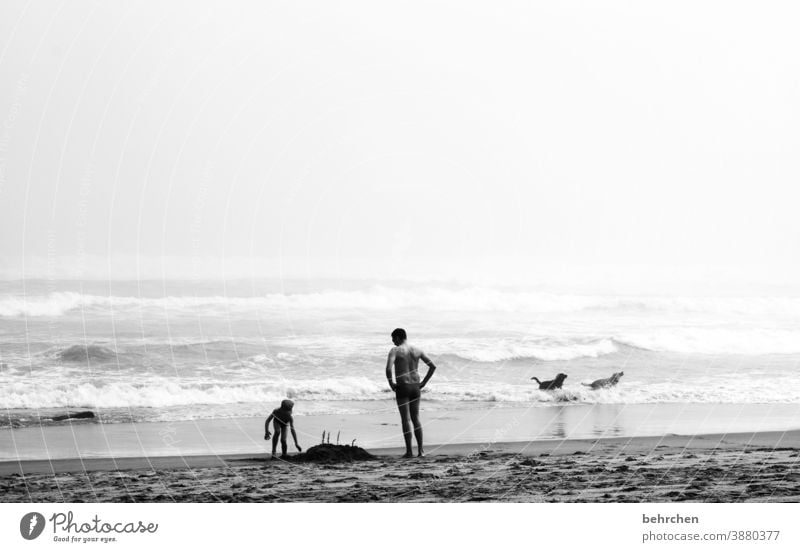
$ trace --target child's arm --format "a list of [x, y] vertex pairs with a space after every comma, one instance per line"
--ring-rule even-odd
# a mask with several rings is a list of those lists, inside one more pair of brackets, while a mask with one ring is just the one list
[[293, 421], [293, 417], [289, 416], [289, 424], [292, 436], [296, 447], [298, 451], [298, 452], [302, 452], [302, 449], [299, 444], [297, 439], [297, 435], [295, 430]]
[[265, 422], [265, 434], [264, 439], [266, 440], [270, 439], [271, 435], [269, 429], [269, 425], [272, 420], [274, 416], [274, 413], [271, 413], [268, 417]]

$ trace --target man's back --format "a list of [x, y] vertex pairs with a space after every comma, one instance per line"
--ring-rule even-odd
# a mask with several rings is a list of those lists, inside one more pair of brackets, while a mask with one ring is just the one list
[[422, 351], [407, 343], [402, 344], [394, 347], [395, 359], [394, 363], [395, 371], [395, 376], [397, 383], [420, 383], [420, 378], [418, 370], [418, 366], [419, 360], [423, 355]]

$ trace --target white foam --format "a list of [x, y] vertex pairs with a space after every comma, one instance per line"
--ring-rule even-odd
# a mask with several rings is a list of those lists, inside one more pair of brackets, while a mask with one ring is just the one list
[[280, 380], [267, 383], [256, 381], [233, 383], [226, 381], [178, 381], [162, 378], [149, 377], [146, 384], [129, 382], [111, 381], [104, 383], [92, 381], [55, 382], [9, 382], [4, 384], [4, 393], [0, 400], [0, 407], [11, 409], [85, 406], [103, 408], [148, 407], [152, 408], [192, 405], [215, 405], [251, 402], [275, 402], [287, 397], [305, 400], [376, 400], [385, 397], [385, 390], [379, 382], [359, 377], [335, 379], [305, 380]]
[[[264, 336], [264, 342], [341, 359], [356, 350], [371, 354], [386, 346], [385, 334], [379, 342], [373, 333], [363, 333], [364, 324], [346, 327], [353, 312], [362, 312], [367, 323], [384, 326], [400, 312], [415, 312], [420, 326], [435, 327], [442, 319], [452, 326], [457, 339], [446, 340], [428, 333], [423, 344], [429, 352], [457, 355], [470, 361], [497, 362], [529, 357], [545, 361], [590, 358], [616, 353], [624, 345], [655, 351], [708, 354], [800, 354], [800, 297], [684, 297], [680, 298], [585, 296], [475, 288], [452, 289], [437, 287], [399, 289], [377, 286], [357, 291], [330, 291], [300, 294], [273, 294], [256, 297], [176, 297], [150, 298], [86, 295], [67, 291], [33, 297], [7, 296], [0, 298], [0, 316], [7, 318], [34, 317], [56, 317], [86, 313], [113, 314], [115, 321], [135, 320], [173, 323], [176, 317], [264, 320], [274, 324], [284, 315], [315, 321], [337, 320], [343, 331], [321, 334], [307, 333], [300, 337]], [[273, 360], [289, 363], [297, 359], [290, 350]], [[463, 320], [460, 330], [455, 320]], [[447, 319], [444, 313], [456, 313]]]
[[[362, 377], [334, 378], [235, 383], [224, 381], [190, 382], [150, 378], [146, 384], [120, 381], [101, 382], [85, 380], [68, 383], [52, 380], [47, 381], [3, 382], [4, 393], [0, 399], [0, 407], [8, 409], [25, 409], [67, 407], [107, 408], [162, 408], [190, 406], [200, 411], [203, 405], [233, 405], [243, 403], [260, 403], [269, 404], [287, 397], [301, 401], [316, 402], [393, 400], [384, 381]], [[576, 382], [556, 392], [541, 392], [534, 384], [524, 383], [519, 384], [441, 379], [424, 393], [425, 400], [459, 402], [498, 402], [544, 406], [556, 403], [624, 404], [671, 403], [794, 403], [800, 402], [800, 385], [794, 376], [782, 376], [749, 381], [745, 375], [732, 375], [725, 377], [706, 378], [689, 386], [682, 382], [665, 381], [652, 383], [631, 380], [611, 389], [595, 391]]]
[[622, 333], [614, 338], [620, 343], [652, 351], [674, 352], [689, 354], [743, 354], [748, 355], [771, 354], [790, 354], [800, 352], [800, 332], [792, 330], [749, 328], [740, 329], [716, 328], [668, 328], [643, 331]]
[[431, 351], [440, 354], [450, 354], [467, 360], [479, 362], [500, 362], [519, 359], [533, 359], [543, 361], [570, 360], [581, 358], [595, 358], [600, 356], [617, 352], [618, 348], [612, 339], [589, 340], [578, 338], [573, 340], [565, 339], [552, 339], [522, 340], [515, 342], [499, 338], [494, 341], [489, 340], [452, 342], [448, 344], [441, 344], [434, 341], [430, 345]]
[[256, 311], [264, 309], [291, 310], [312, 310], [373, 311], [412, 308], [428, 309], [439, 312], [493, 312], [564, 313], [590, 310], [619, 312], [692, 313], [723, 315], [768, 315], [800, 317], [800, 297], [681, 297], [670, 298], [647, 296], [632, 297], [559, 294], [540, 292], [508, 291], [478, 287], [451, 289], [442, 287], [396, 288], [374, 286], [367, 289], [354, 291], [327, 291], [299, 294], [271, 294], [249, 297], [217, 296], [172, 296], [157, 298], [122, 296], [103, 296], [64, 292], [33, 296], [6, 296], [0, 298], [0, 316], [59, 316], [78, 309], [124, 309], [189, 310], [198, 315], [228, 310], [241, 311]]
[[89, 296], [71, 292], [52, 293], [48, 296], [34, 296], [30, 297], [8, 296], [0, 298], [0, 316], [6, 317], [29, 316], [35, 317], [42, 316], [60, 316], [72, 310], [80, 307], [92, 301], [93, 296]]

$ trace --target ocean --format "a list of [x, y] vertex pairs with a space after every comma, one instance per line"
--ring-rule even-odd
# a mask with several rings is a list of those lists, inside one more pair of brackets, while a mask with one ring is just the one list
[[[69, 410], [92, 410], [100, 423], [179, 421], [264, 416], [284, 398], [293, 398], [297, 415], [383, 413], [395, 409], [383, 373], [394, 327], [406, 328], [410, 341], [427, 352], [439, 368], [423, 396], [425, 411], [478, 410], [485, 408], [562, 408], [574, 405], [711, 404], [795, 404], [800, 402], [800, 296], [684, 296], [573, 294], [537, 288], [472, 286], [440, 283], [282, 280], [251, 282], [124, 281], [100, 282], [27, 280], [0, 282], [0, 403], [6, 416], [0, 421], [5, 428], [57, 424], [51, 417]], [[541, 392], [530, 378], [550, 379], [560, 372], [569, 374], [562, 391]], [[596, 392], [581, 384], [624, 370], [619, 386]]]

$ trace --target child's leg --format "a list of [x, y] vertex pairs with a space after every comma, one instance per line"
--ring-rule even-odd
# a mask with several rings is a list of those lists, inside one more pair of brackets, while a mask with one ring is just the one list
[[282, 432], [281, 435], [281, 440], [282, 456], [287, 456], [287, 452], [288, 448], [287, 443], [287, 438], [288, 428], [284, 427]]
[[[276, 453], [277, 445], [278, 441], [282, 434], [280, 425], [274, 423], [273, 427], [272, 450], [272, 455], [274, 459]], [[285, 441], [285, 436], [283, 438]]]

